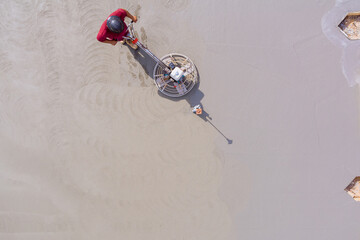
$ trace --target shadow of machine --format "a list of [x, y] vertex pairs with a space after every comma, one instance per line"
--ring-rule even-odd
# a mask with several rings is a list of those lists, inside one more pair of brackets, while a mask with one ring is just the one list
[[[172, 101], [186, 100], [190, 106], [190, 110], [194, 106], [200, 104], [202, 109], [202, 113], [198, 115], [202, 120], [211, 124], [213, 128], [225, 138], [228, 144], [232, 144], [233, 140], [230, 139], [223, 134], [212, 122], [212, 118], [202, 105], [201, 102], [205, 94], [199, 89], [200, 83], [200, 77], [199, 72], [195, 66], [197, 74], [197, 82], [193, 88], [190, 92], [183, 96], [174, 98], [175, 97], [170, 97], [164, 94], [159, 90], [158, 93], [161, 97], [163, 97]], [[157, 65], [157, 62], [151, 57], [143, 49], [139, 48], [135, 50], [127, 45], [134, 58], [142, 67], [147, 75], [154, 80], [155, 80], [153, 75], [154, 69]]]

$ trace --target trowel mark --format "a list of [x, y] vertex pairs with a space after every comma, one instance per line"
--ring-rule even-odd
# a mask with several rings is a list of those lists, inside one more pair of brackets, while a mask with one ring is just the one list
[[136, 7], [136, 8], [134, 12], [135, 15], [138, 16], [139, 16], [139, 13], [141, 9], [141, 6], [138, 4]]
[[145, 78], [143, 74], [143, 73], [140, 72], [138, 75], [138, 77], [140, 81], [140, 86], [143, 87], [147, 87], [146, 83], [145, 82]]
[[134, 62], [133, 57], [128, 51], [127, 55], [127, 59], [129, 64], [130, 64], [134, 67], [138, 66], [137, 65], [135, 61]]
[[7, 56], [9, 55], [6, 53], [1, 53], [0, 51], [0, 72], [3, 73], [4, 73], [10, 70], [12, 66], [12, 64], [10, 60], [9, 60]]
[[130, 73], [133, 79], [136, 79], [137, 77], [138, 76], [134, 73], [132, 72]]
[[[127, 57], [129, 66], [129, 71], [132, 77], [132, 80], [134, 80], [138, 79], [140, 82], [140, 86], [143, 87], [147, 87], [146, 83], [145, 82], [146, 77], [144, 75], [138, 67], [137, 68], [138, 64], [134, 61], [133, 55], [132, 57], [130, 53], [127, 53]], [[136, 72], [137, 69], [140, 72]]]
[[144, 28], [142, 26], [140, 29], [141, 34], [140, 37], [143, 43], [146, 45], [147, 41], [147, 35]]

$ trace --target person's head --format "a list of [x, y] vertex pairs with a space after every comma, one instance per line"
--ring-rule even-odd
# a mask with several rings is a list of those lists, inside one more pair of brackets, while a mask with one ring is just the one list
[[124, 24], [120, 17], [116, 16], [110, 16], [107, 20], [107, 24], [106, 24], [108, 29], [113, 32], [118, 33], [122, 32], [124, 29]]

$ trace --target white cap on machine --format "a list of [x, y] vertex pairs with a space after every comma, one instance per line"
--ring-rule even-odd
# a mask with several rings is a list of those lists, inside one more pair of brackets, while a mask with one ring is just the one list
[[184, 73], [180, 68], [176, 67], [172, 70], [172, 71], [170, 75], [170, 77], [177, 81], [179, 81], [181, 77], [182, 77]]

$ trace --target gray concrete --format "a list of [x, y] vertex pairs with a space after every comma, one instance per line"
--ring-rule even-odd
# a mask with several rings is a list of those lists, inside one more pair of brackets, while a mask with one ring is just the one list
[[[216, 11], [227, 14], [215, 24], [228, 38], [220, 38], [221, 34], [208, 41], [207, 63], [217, 65], [216, 71], [208, 72], [202, 71], [202, 90], [205, 94], [204, 102], [213, 118], [213, 122], [226, 136], [234, 140], [232, 145], [228, 145], [220, 135], [218, 141], [224, 153], [224, 178], [221, 195], [228, 204], [234, 220], [236, 230], [235, 239], [360, 239], [359, 221], [360, 205], [351, 199], [343, 190], [354, 177], [360, 174], [359, 107], [359, 96], [358, 87], [350, 88], [342, 72], [341, 48], [329, 41], [322, 31], [321, 19], [333, 6], [335, 1], [248, 1], [218, 5]], [[344, 42], [349, 41], [338, 31]], [[353, 59], [359, 61], [358, 55]]]
[[[0, 3], [0, 210], [0, 239], [75, 239], [180, 239], [211, 239], [288, 240], [321, 239], [325, 240], [360, 239], [359, 221], [360, 206], [343, 190], [360, 171], [360, 161], [358, 68], [357, 42], [347, 48], [348, 40], [333, 26], [342, 13], [360, 6], [351, 1], [313, 0], [221, 0], [163, 0], [141, 1], [110, 0], [104, 1], [12, 1]], [[136, 27], [140, 39], [159, 57], [174, 51], [189, 56], [197, 66], [200, 76], [200, 87], [185, 98], [173, 100], [159, 96], [151, 78], [153, 62], [140, 53], [123, 46], [105, 46], [94, 39], [102, 21], [116, 8], [124, 8], [141, 17]], [[202, 119], [192, 114], [190, 106], [201, 102], [205, 109]]]

